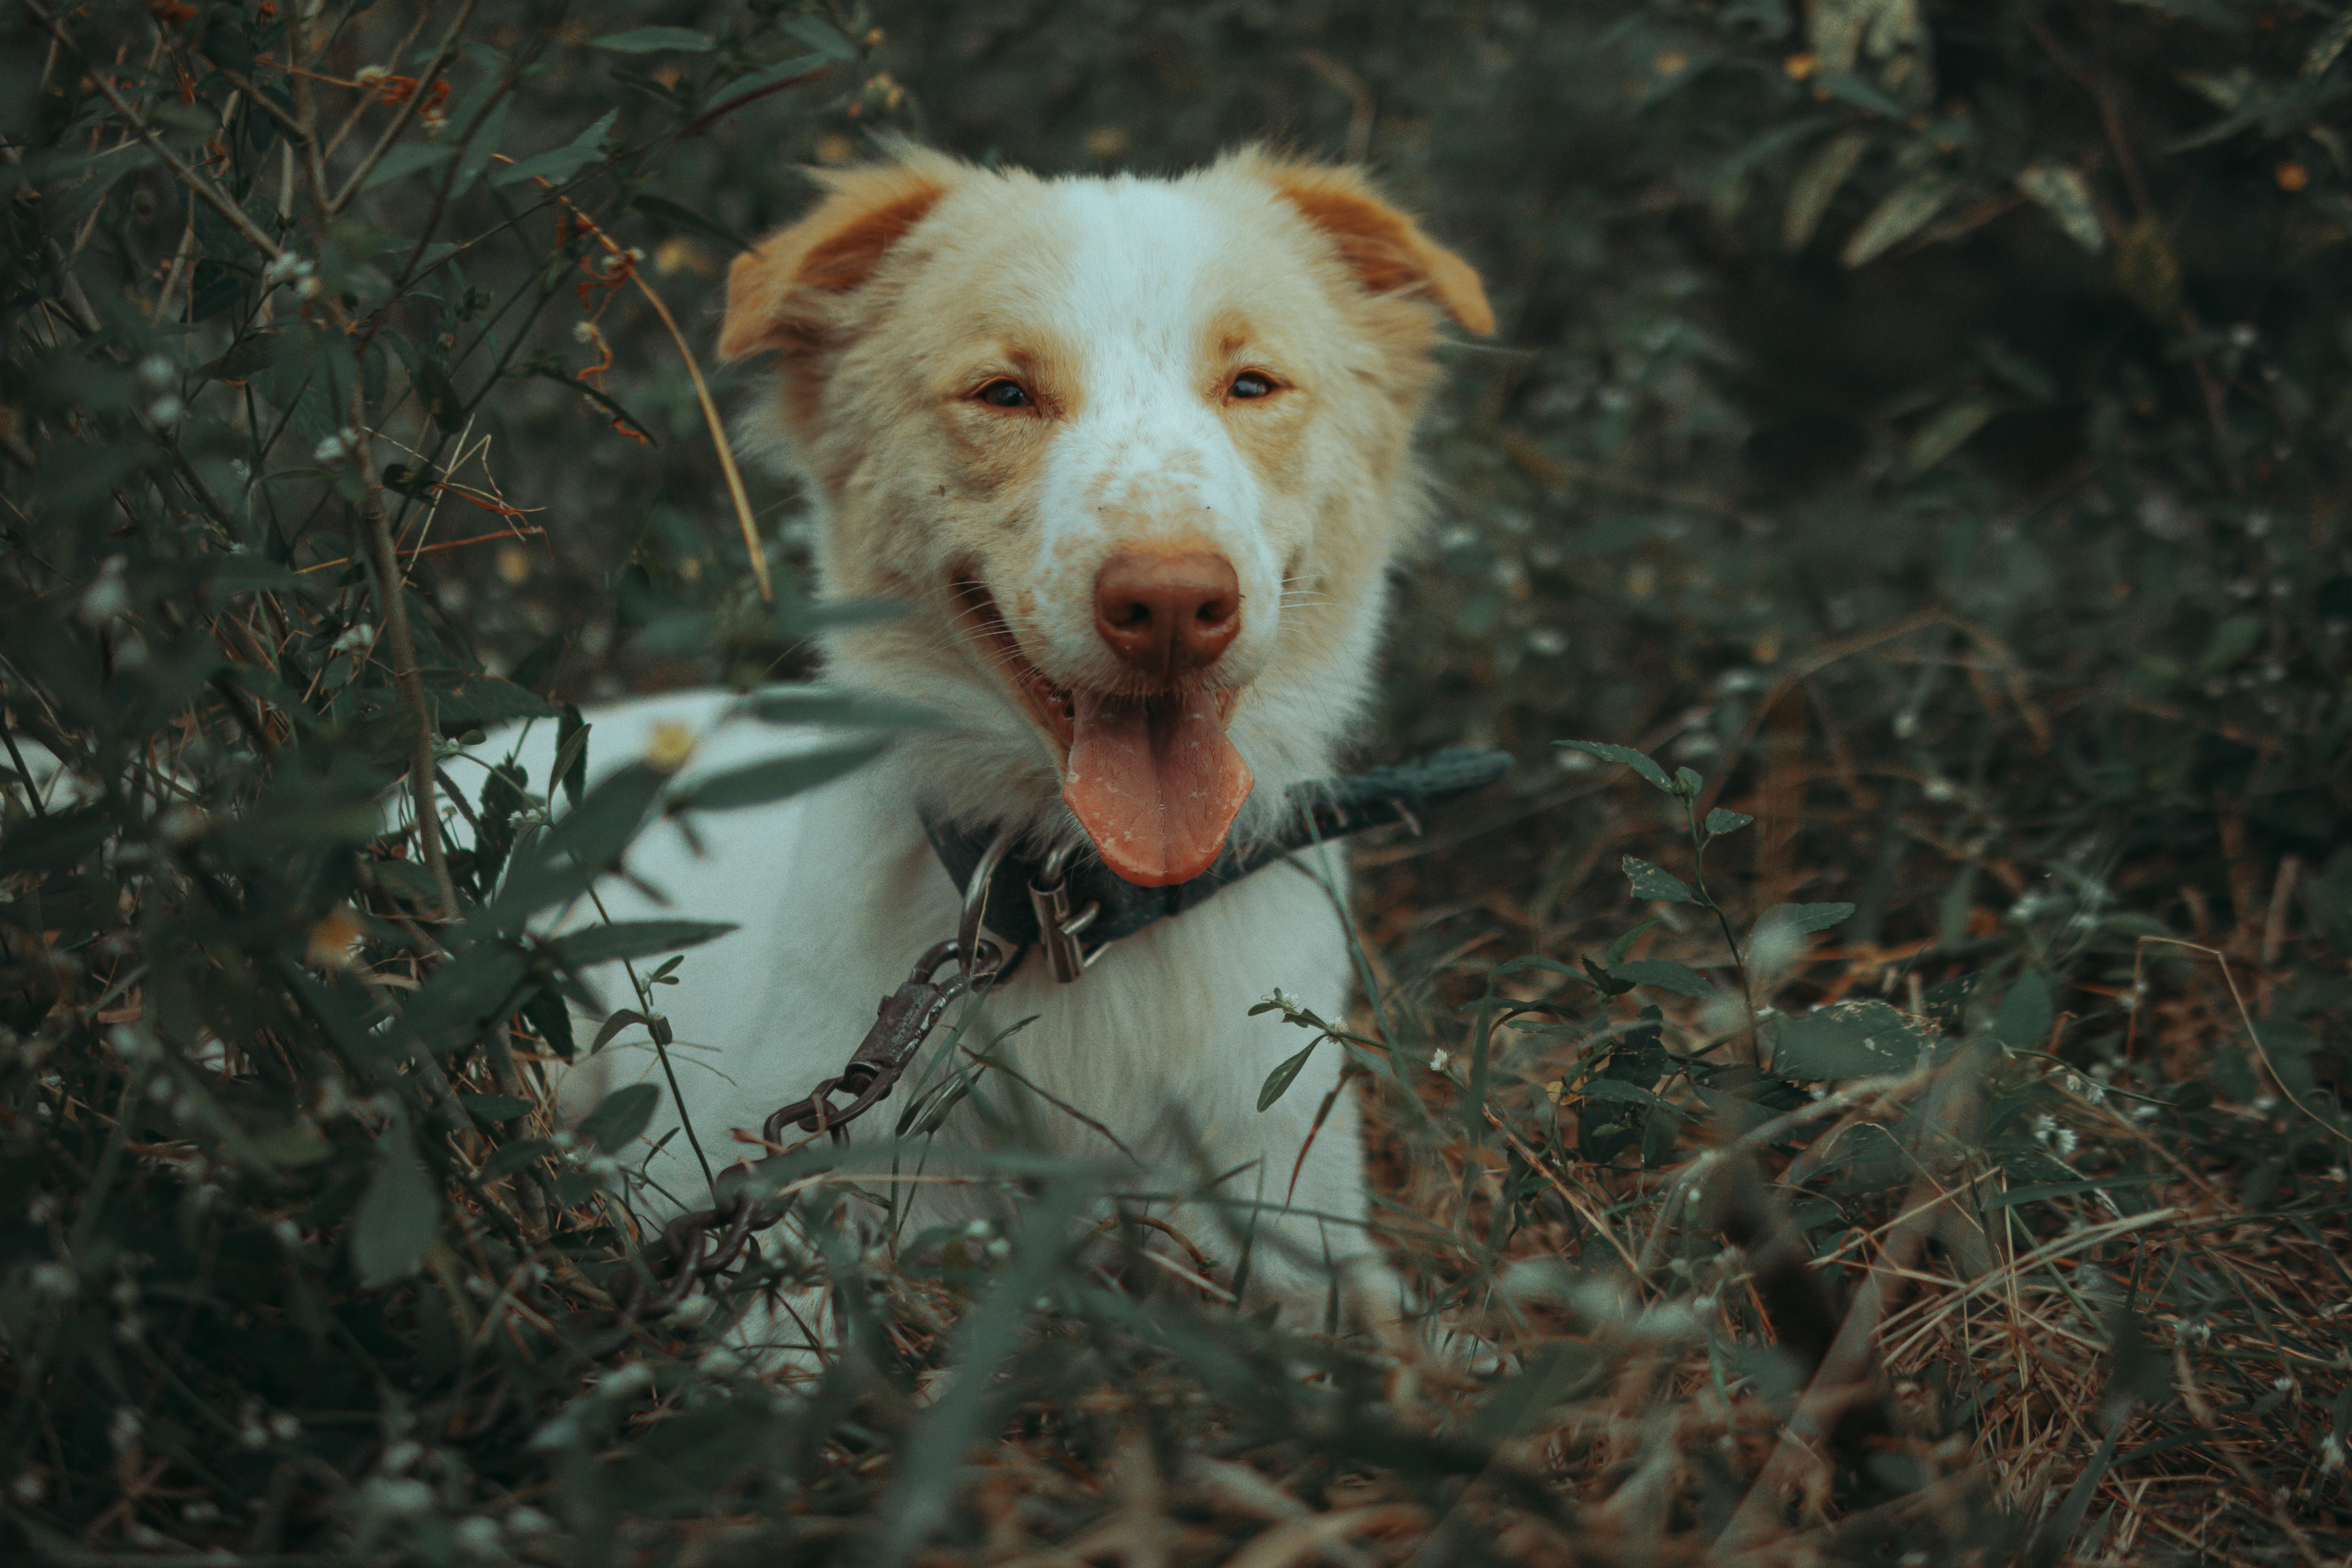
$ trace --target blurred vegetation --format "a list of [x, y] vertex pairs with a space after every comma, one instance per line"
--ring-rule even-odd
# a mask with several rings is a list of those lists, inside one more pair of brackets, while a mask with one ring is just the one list
[[[98, 4], [20, 0], [0, 16], [6, 211], [0, 396], [0, 1550], [55, 1562], [1306, 1562], [2333, 1560], [2351, 1547], [2345, 1080], [2352, 1072], [2352, 10], [2321, 0], [1592, 0], [1588, 5], [975, 3], [617, 6]], [[527, 917], [608, 872], [660, 798], [650, 763], [584, 794], [459, 759], [467, 734], [625, 690], [807, 674], [802, 508], [788, 484], [746, 475], [764, 598], [698, 389], [726, 258], [806, 199], [795, 166], [858, 158], [880, 130], [1051, 172], [1174, 171], [1252, 137], [1361, 160], [1487, 277], [1504, 331], [1462, 350], [1430, 439], [1443, 515], [1401, 593], [1373, 758], [1468, 740], [1517, 751], [1516, 781], [1417, 838], [1358, 852], [1370, 996], [1349, 1020], [1298, 1020], [1347, 1053], [1368, 1100], [1391, 1249], [1430, 1303], [1430, 1361], [1297, 1333], [1100, 1264], [1080, 1174], [1007, 1185], [1003, 1232], [866, 1256], [834, 1225], [855, 1184], [809, 1152], [760, 1168], [814, 1243], [771, 1246], [706, 1309], [622, 1324], [609, 1295], [651, 1252], [632, 1174], [648, 1106], [620, 1099], [568, 1130], [541, 1104], [541, 1064], [590, 1048], [564, 1021], [573, 966], [691, 942], [680, 928], [526, 936]], [[765, 1282], [832, 1279], [855, 1331], [822, 1376], [761, 1383], [719, 1343], [719, 1326]], [[1770, 1262], [1817, 1258], [1875, 1334], [1832, 1343], [1839, 1307]]]

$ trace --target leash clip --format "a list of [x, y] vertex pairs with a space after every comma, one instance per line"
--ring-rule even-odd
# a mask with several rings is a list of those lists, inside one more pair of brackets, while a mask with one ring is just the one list
[[1044, 882], [1031, 881], [1028, 891], [1050, 970], [1056, 983], [1071, 984], [1102, 957], [1109, 944], [1106, 942], [1087, 952], [1079, 940], [1101, 912], [1100, 901], [1090, 899], [1084, 909], [1072, 913], [1072, 895], [1065, 875], [1076, 846], [1066, 843], [1051, 852], [1040, 868]]

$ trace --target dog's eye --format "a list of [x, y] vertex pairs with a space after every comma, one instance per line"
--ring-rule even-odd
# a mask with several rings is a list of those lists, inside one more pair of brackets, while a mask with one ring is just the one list
[[1270, 395], [1275, 389], [1272, 380], [1263, 374], [1252, 371], [1245, 371], [1235, 376], [1228, 390], [1229, 396], [1243, 399], [1256, 399]]
[[976, 395], [981, 401], [993, 407], [1004, 409], [1018, 409], [1032, 405], [1032, 399], [1027, 390], [1015, 381], [1001, 378], [984, 384]]

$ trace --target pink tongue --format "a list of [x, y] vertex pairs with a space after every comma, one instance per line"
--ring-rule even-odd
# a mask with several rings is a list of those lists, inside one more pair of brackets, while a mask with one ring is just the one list
[[1153, 701], [1075, 694], [1075, 728], [1062, 794], [1112, 871], [1131, 883], [1152, 888], [1190, 880], [1213, 864], [1253, 783], [1252, 773], [1218, 722], [1213, 699], [1205, 693], [1173, 700]]

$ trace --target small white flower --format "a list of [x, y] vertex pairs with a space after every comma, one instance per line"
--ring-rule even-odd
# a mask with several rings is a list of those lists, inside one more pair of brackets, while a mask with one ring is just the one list
[[482, 1558], [492, 1558], [500, 1555], [502, 1537], [498, 1522], [487, 1517], [474, 1516], [460, 1521], [454, 1531], [455, 1542], [461, 1552], [468, 1555]]
[[982, 1249], [992, 1260], [1000, 1261], [1009, 1258], [1012, 1250], [1009, 1241], [1003, 1237], [998, 1237], [988, 1242]]
[[1450, 1058], [1449, 1055], [1442, 1047], [1433, 1050], [1429, 1061], [1430, 1070], [1436, 1073], [1444, 1073]]
[[52, 1260], [37, 1264], [29, 1272], [29, 1282], [37, 1292], [62, 1300], [72, 1299], [79, 1292], [79, 1278], [68, 1265]]
[[984, 1241], [992, 1236], [994, 1228], [992, 1222], [984, 1218], [977, 1218], [969, 1222], [964, 1228], [964, 1236], [971, 1240]]
[[514, 1536], [530, 1536], [547, 1533], [554, 1528], [552, 1520], [540, 1510], [524, 1505], [512, 1510], [505, 1517], [504, 1527], [508, 1534]]
[[118, 1455], [127, 1453], [137, 1441], [143, 1427], [139, 1413], [127, 1405], [116, 1409], [109, 1423], [108, 1435], [110, 1445]]
[[151, 423], [160, 427], [169, 427], [176, 424], [185, 413], [184, 405], [177, 395], [168, 394], [156, 399], [148, 405], [147, 417]]
[[142, 384], [152, 390], [160, 390], [170, 385], [174, 378], [175, 368], [169, 359], [160, 354], [151, 354], [138, 364], [136, 374]]
[[[54, 1194], [45, 1193], [36, 1196], [26, 1207], [27, 1221], [37, 1226], [45, 1226], [56, 1218], [59, 1212], [58, 1203]], [[2336, 1179], [2342, 1179], [2339, 1167]]]
[[2344, 1469], [2346, 1463], [2346, 1452], [2344, 1444], [2332, 1432], [2323, 1436], [2320, 1446], [2321, 1457], [2321, 1467], [2324, 1471], [2335, 1471]]
[[28, 1505], [39, 1503], [46, 1494], [46, 1485], [40, 1475], [31, 1470], [26, 1470], [14, 1477], [9, 1485], [10, 1494], [20, 1502]]
[[268, 1423], [268, 1431], [272, 1436], [280, 1441], [290, 1441], [301, 1435], [302, 1426], [299, 1419], [289, 1413], [278, 1412], [271, 1415]]
[[362, 89], [374, 89], [389, 78], [391, 73], [387, 68], [380, 65], [371, 65], [360, 68], [355, 74], [354, 80]]

